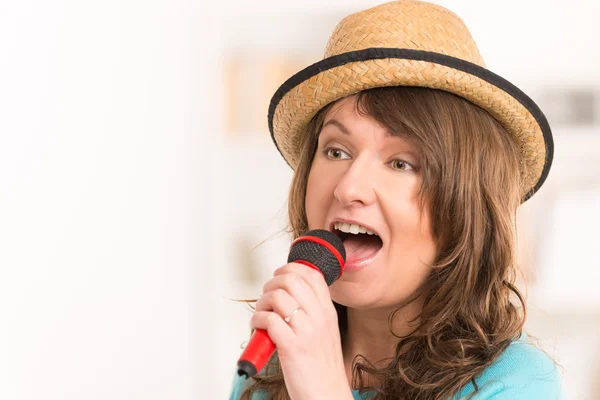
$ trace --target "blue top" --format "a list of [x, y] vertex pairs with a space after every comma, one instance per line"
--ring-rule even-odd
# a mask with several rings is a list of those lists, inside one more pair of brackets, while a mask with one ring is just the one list
[[[527, 335], [523, 334], [521, 338], [511, 343], [500, 356], [475, 379], [479, 388], [478, 393], [471, 399], [476, 400], [492, 399], [497, 400], [534, 400], [541, 399], [546, 400], [565, 399], [562, 384], [562, 376], [558, 368], [550, 357], [532, 344], [526, 341]], [[251, 384], [252, 380], [238, 377], [236, 372], [233, 384], [233, 388], [229, 400], [238, 400], [245, 389]], [[454, 396], [453, 400], [463, 399], [475, 391], [473, 384], [468, 383]], [[366, 393], [361, 396], [355, 389], [352, 393], [355, 400], [367, 400], [371, 397]], [[266, 394], [254, 392], [251, 400], [267, 400]]]

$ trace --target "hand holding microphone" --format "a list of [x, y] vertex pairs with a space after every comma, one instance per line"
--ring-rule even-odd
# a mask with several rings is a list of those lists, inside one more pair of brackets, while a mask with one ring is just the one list
[[238, 362], [238, 375], [252, 376], [260, 371], [276, 347], [278, 351], [279, 361], [285, 377], [286, 386], [292, 399], [327, 398], [344, 398], [351, 395], [345, 371], [336, 311], [329, 293], [328, 286], [341, 276], [345, 260], [345, 251], [342, 241], [331, 232], [323, 230], [313, 230], [300, 237], [292, 243], [287, 264], [275, 271], [273, 278], [264, 285], [263, 296], [256, 302], [256, 311], [252, 317], [250, 324], [256, 331]]

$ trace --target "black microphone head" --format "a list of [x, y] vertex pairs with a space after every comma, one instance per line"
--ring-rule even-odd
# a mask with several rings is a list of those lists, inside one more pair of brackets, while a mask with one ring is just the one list
[[323, 273], [327, 285], [330, 285], [341, 276], [346, 258], [346, 252], [342, 240], [334, 234], [326, 230], [317, 229], [309, 231], [294, 241], [291, 246], [288, 258], [288, 262], [306, 261], [314, 265]]

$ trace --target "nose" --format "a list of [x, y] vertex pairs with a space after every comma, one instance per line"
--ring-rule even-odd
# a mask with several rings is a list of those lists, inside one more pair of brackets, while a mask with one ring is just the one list
[[374, 190], [375, 178], [373, 172], [370, 167], [368, 159], [356, 159], [345, 172], [334, 190], [334, 196], [342, 205], [350, 207], [367, 206], [375, 203], [376, 195]]

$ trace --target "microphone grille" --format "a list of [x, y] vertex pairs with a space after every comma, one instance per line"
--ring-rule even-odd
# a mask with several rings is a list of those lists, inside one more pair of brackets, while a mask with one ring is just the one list
[[[323, 273], [327, 285], [331, 285], [336, 280], [340, 277], [346, 257], [345, 249], [342, 241], [334, 234], [326, 230], [311, 230], [295, 240], [291, 247], [288, 259], [288, 263], [302, 260], [309, 262], [317, 267]], [[328, 248], [327, 244], [335, 250], [335, 252]]]

